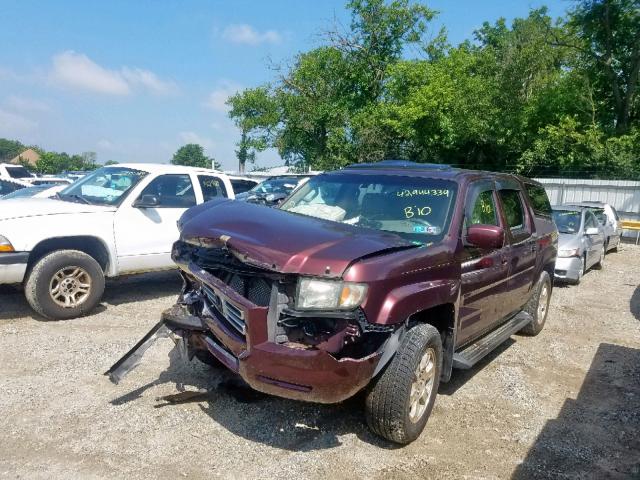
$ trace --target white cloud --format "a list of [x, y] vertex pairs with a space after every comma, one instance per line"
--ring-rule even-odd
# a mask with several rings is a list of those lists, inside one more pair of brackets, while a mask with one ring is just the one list
[[233, 43], [255, 46], [264, 43], [276, 44], [282, 42], [282, 37], [280, 33], [275, 30], [267, 30], [263, 32], [258, 31], [248, 24], [233, 24], [226, 27], [222, 33], [222, 38]]
[[34, 130], [38, 125], [38, 123], [23, 116], [0, 108], [0, 131], [6, 136], [12, 136], [22, 134]]
[[130, 94], [134, 89], [143, 89], [155, 94], [166, 94], [174, 91], [178, 88], [171, 82], [161, 80], [153, 72], [137, 68], [123, 67], [119, 70], [108, 69], [101, 66], [83, 54], [69, 50], [55, 55], [52, 60], [53, 65], [48, 77], [56, 84], [74, 89], [84, 90], [104, 94], [121, 96]]
[[114, 146], [112, 142], [106, 139], [101, 139], [96, 144], [99, 149], [106, 150], [113, 150]]
[[43, 112], [47, 112], [51, 110], [50, 106], [46, 103], [35, 99], [11, 95], [5, 100], [4, 105], [14, 111], [22, 111]]
[[207, 97], [204, 103], [204, 106], [217, 112], [225, 113], [229, 111], [230, 107], [225, 104], [228, 98], [242, 89], [241, 85], [231, 81], [221, 81], [218, 87], [211, 92]]
[[209, 150], [213, 148], [215, 144], [211, 139], [201, 136], [194, 132], [190, 131], [186, 131], [184, 132], [180, 132], [179, 135], [180, 140], [185, 144], [193, 143], [201, 145], [205, 149]]
[[95, 63], [85, 55], [77, 53], [73, 51], [66, 51], [53, 56], [53, 67], [51, 73], [51, 77], [54, 82], [66, 86], [105, 94], [116, 95], [128, 95], [131, 91], [130, 86], [120, 73], [116, 71], [106, 69]]
[[126, 81], [133, 86], [140, 86], [146, 88], [153, 93], [163, 95], [173, 93], [177, 91], [177, 87], [173, 82], [161, 80], [157, 75], [150, 71], [137, 68], [131, 69], [123, 66], [122, 74]]

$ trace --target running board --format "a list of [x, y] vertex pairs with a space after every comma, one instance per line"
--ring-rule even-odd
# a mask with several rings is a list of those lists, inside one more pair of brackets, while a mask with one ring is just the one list
[[496, 329], [479, 339], [474, 343], [453, 354], [453, 368], [460, 369], [469, 369], [512, 335], [519, 331], [533, 320], [532, 316], [528, 312], [521, 311], [509, 320]]

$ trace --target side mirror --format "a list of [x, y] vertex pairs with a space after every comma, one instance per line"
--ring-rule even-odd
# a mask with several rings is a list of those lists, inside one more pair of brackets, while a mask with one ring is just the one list
[[598, 235], [599, 233], [599, 229], [595, 227], [590, 227], [585, 230], [585, 235], [589, 236]]
[[161, 203], [156, 195], [148, 194], [144, 194], [133, 203], [133, 207], [138, 208], [152, 208], [156, 207]]
[[502, 248], [504, 244], [504, 240], [505, 234], [504, 229], [498, 226], [490, 225], [473, 225], [467, 228], [467, 242], [472, 245], [484, 249], [489, 249]]

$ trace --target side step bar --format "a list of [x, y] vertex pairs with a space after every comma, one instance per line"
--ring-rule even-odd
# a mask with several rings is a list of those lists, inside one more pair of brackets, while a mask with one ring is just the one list
[[460, 369], [469, 369], [512, 335], [520, 330], [534, 319], [529, 313], [521, 311], [499, 327], [479, 339], [474, 343], [453, 354], [453, 368]]

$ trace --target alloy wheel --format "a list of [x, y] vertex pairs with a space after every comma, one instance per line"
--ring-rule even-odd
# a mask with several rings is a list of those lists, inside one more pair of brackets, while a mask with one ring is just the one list
[[538, 323], [544, 322], [547, 313], [549, 301], [549, 289], [546, 281], [543, 285], [538, 299], [537, 318]]
[[92, 281], [90, 275], [83, 268], [75, 266], [61, 268], [52, 278], [49, 287], [49, 293], [53, 301], [58, 305], [65, 308], [74, 308], [84, 303], [90, 295]]
[[436, 367], [435, 363], [436, 359], [435, 351], [431, 348], [428, 348], [423, 355], [418, 364], [414, 373], [414, 380], [411, 386], [410, 397], [410, 403], [409, 417], [412, 422], [417, 423], [422, 417], [427, 408], [433, 392], [433, 386], [435, 378]]

